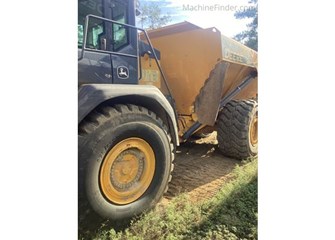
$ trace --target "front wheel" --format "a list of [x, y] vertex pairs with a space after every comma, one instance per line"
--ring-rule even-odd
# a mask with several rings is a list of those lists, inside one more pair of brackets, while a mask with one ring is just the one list
[[109, 107], [95, 113], [87, 119], [80, 129], [86, 140], [85, 146], [82, 146], [79, 154], [80, 160], [86, 162], [85, 172], [84, 176], [86, 195], [89, 202], [93, 209], [100, 215], [106, 218], [114, 220], [126, 219], [152, 208], [160, 200], [167, 188], [172, 168], [173, 152], [173, 146], [171, 140], [163, 123], [155, 114], [144, 108], [133, 105], [119, 105], [114, 108]]

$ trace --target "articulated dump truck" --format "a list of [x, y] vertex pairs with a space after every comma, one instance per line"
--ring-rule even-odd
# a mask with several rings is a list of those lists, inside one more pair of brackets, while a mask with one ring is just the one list
[[218, 146], [223, 155], [241, 160], [258, 155], [258, 140], [257, 131], [258, 117], [257, 88], [257, 52], [223, 35], [215, 28], [204, 29], [188, 22], [184, 22], [149, 31], [135, 26], [136, 15], [140, 14], [135, 5], [135, 1], [92, 0], [88, 1], [79, 0], [78, 29], [78, 76], [79, 94], [78, 114], [79, 198], [87, 200], [94, 211], [103, 217], [116, 221], [130, 218], [154, 207], [160, 200], [168, 188], [174, 166], [173, 162], [177, 146], [195, 135], [200, 136], [217, 130]]

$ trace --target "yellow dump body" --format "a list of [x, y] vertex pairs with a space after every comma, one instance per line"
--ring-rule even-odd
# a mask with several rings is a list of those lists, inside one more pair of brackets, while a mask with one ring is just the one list
[[[193, 24], [186, 22], [176, 24], [147, 32], [154, 47], [160, 51], [161, 55], [160, 62], [170, 87], [172, 96], [175, 100], [179, 121], [180, 136], [196, 121], [207, 116], [199, 116], [199, 111], [202, 115], [206, 114], [216, 116], [210, 121], [203, 125], [213, 125], [218, 111], [216, 103], [228, 93], [233, 90], [253, 71], [257, 70], [257, 52], [231, 39], [224, 36], [215, 28], [203, 29]], [[257, 79], [255, 79], [234, 98], [237, 99], [243, 99], [256, 97], [257, 91]], [[151, 70], [148, 67], [148, 59], [142, 58], [142, 70], [147, 72], [157, 71], [155, 64], [151, 64]], [[200, 102], [208, 101], [208, 114], [196, 109]], [[162, 83], [157, 82], [163, 80], [157, 77], [157, 80], [153, 85], [159, 86], [163, 93], [167, 94], [167, 90]], [[139, 84], [150, 84], [147, 78], [143, 78]], [[201, 96], [202, 91], [206, 93], [206, 96]], [[223, 67], [225, 65], [225, 71], [219, 69]], [[202, 90], [207, 87], [207, 91]]]

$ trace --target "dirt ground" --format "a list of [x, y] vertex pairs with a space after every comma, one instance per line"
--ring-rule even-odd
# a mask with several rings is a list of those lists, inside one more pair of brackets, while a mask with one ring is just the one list
[[[170, 182], [168, 191], [159, 204], [161, 206], [168, 204], [170, 200], [181, 193], [187, 193], [192, 201], [201, 201], [211, 197], [221, 188], [223, 184], [229, 180], [229, 174], [240, 161], [225, 157], [220, 152], [217, 145], [216, 132], [214, 132], [206, 138], [191, 141], [182, 144], [177, 148], [176, 157], [174, 161], [174, 170], [172, 174], [172, 181]], [[106, 224], [106, 221], [104, 221], [90, 212], [86, 206], [79, 206], [79, 236], [86, 236]]]
[[169, 200], [181, 193], [186, 193], [190, 196], [191, 200], [200, 201], [212, 197], [221, 187], [229, 179], [228, 175], [236, 165], [240, 163], [240, 161], [225, 157], [221, 153], [217, 147], [216, 132], [213, 132], [209, 137], [196, 140], [182, 144], [177, 149], [176, 158], [174, 162], [175, 166], [172, 175], [172, 180], [169, 185], [169, 189], [162, 201], [163, 204], [168, 203]]

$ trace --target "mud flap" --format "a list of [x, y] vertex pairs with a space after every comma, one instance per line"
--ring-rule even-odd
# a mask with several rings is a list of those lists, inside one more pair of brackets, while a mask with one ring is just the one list
[[197, 116], [200, 123], [205, 125], [214, 126], [217, 116], [219, 108], [224, 81], [226, 71], [230, 63], [223, 62], [219, 62], [211, 72], [209, 78], [205, 82], [204, 86], [201, 88], [200, 92], [196, 98], [195, 103], [195, 112]]

